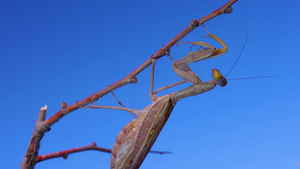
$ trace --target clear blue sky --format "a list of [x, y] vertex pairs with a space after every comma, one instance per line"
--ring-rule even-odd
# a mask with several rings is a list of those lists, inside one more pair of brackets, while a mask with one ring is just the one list
[[[2, 168], [19, 168], [35, 125], [39, 110], [43, 105], [48, 104], [47, 118], [51, 116], [59, 110], [62, 101], [72, 104], [96, 92], [126, 76], [185, 28], [193, 18], [199, 19], [227, 3], [227, 0], [197, 1], [104, 1], [4, 1], [0, 2], [0, 77], [1, 121], [0, 126], [1, 164]], [[229, 77], [243, 77], [275, 75], [280, 78], [230, 81], [225, 88], [216, 87], [212, 92], [188, 98], [178, 102], [170, 118], [153, 147], [154, 150], [171, 151], [172, 155], [161, 155], [149, 154], [140, 168], [145, 169], [155, 168], [194, 169], [300, 169], [300, 136], [299, 79], [300, 63], [298, 47], [300, 36], [299, 30], [300, 0], [284, 1], [275, 0], [255, 1], [246, 1], [240, 0], [234, 5], [232, 14], [220, 16], [206, 23], [206, 28], [225, 41], [229, 47], [228, 53], [218, 58], [191, 64], [192, 69], [205, 81], [210, 79], [211, 69], [216, 67], [225, 74], [229, 71], [240, 51], [245, 39], [245, 30], [249, 35], [247, 44], [239, 62]], [[41, 143], [40, 154], [49, 153], [90, 144], [93, 140], [101, 147], [111, 148], [118, 133], [133, 117], [127, 112], [107, 110], [78, 110], [66, 116], [51, 128], [50, 132], [46, 133]], [[102, 152], [90, 151], [72, 155], [66, 160], [59, 158], [36, 164], [36, 169], [65, 168], [109, 168], [110, 155]], [[150, 67], [137, 76], [139, 83], [132, 85], [128, 85], [114, 92], [126, 107], [141, 109], [151, 103], [148, 94], [150, 78]], [[157, 62], [155, 88], [181, 80], [171, 69], [172, 62], [165, 56]], [[202, 37], [207, 33], [200, 27], [181, 41], [204, 41], [220, 48], [212, 39]], [[172, 48], [171, 54], [177, 60], [189, 53], [188, 44]], [[112, 96], [108, 95], [98, 100], [97, 105], [118, 105]], [[187, 84], [161, 93], [164, 94], [183, 89]]]

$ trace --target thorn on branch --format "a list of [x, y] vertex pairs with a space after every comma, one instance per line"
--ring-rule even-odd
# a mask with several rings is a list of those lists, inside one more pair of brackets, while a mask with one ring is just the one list
[[91, 146], [96, 147], [96, 143], [94, 142], [92, 142]]
[[191, 25], [189, 25], [191, 29], [194, 29], [199, 26], [199, 22], [195, 19], [193, 19], [190, 24]]
[[61, 157], [66, 160], [68, 157], [68, 155], [66, 154]]
[[61, 105], [61, 109], [63, 109], [67, 107], [67, 104], [64, 100]]
[[137, 81], [138, 81], [136, 77], [132, 78], [130, 78], [130, 83], [137, 83]]
[[226, 14], [230, 14], [233, 10], [234, 9], [230, 6], [226, 7], [228, 8], [225, 8], [223, 13]]

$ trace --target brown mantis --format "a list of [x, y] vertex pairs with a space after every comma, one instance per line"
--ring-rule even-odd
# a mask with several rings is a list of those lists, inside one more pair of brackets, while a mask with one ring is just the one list
[[[124, 110], [134, 114], [138, 115], [138, 118], [134, 119], [124, 127], [117, 137], [112, 149], [111, 164], [111, 169], [134, 169], [139, 168], [145, 158], [156, 140], [158, 136], [168, 119], [176, 103], [181, 99], [206, 92], [212, 90], [217, 84], [222, 87], [226, 85], [227, 81], [217, 69], [213, 69], [212, 72], [213, 79], [207, 82], [202, 82], [200, 78], [191, 70], [188, 64], [206, 59], [217, 57], [227, 52], [228, 47], [220, 38], [208, 32], [208, 36], [212, 38], [221, 44], [224, 48], [217, 49], [210, 45], [204, 42], [187, 42], [196, 45], [205, 46], [208, 49], [202, 49], [198, 51], [192, 52], [176, 62], [174, 60], [173, 68], [174, 72], [184, 80], [169, 86], [153, 91], [154, 76], [155, 60], [152, 61], [152, 71], [149, 95], [153, 103], [140, 110], [123, 107], [105, 106], [100, 106], [92, 105], [87, 107], [92, 108], [103, 108]], [[194, 84], [180, 91], [157, 97], [156, 92], [157, 92], [188, 81]]]

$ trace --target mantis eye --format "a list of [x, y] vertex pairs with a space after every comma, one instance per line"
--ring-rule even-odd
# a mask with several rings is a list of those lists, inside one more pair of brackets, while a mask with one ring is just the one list
[[215, 68], [213, 69], [212, 70], [212, 75], [215, 80], [219, 80], [222, 76], [223, 77], [220, 71]]

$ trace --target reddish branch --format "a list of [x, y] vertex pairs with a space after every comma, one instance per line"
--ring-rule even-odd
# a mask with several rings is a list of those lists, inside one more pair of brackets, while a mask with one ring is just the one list
[[[117, 82], [94, 94], [90, 96], [67, 107], [63, 103], [62, 109], [55, 114], [51, 117], [45, 121], [45, 116], [47, 108], [40, 110], [39, 120], [36, 125], [24, 158], [24, 160], [21, 164], [21, 169], [33, 169], [37, 161], [38, 154], [39, 144], [45, 132], [49, 130], [52, 125], [57, 122], [63, 117], [73, 111], [79, 108], [83, 107], [96, 101], [100, 98], [106, 94], [119, 88], [127, 84], [132, 83], [136, 83], [137, 81], [136, 76], [145, 69], [151, 64], [153, 59], [157, 59], [169, 53], [172, 46], [173, 46], [189, 33], [200, 25], [219, 15], [231, 13], [232, 10], [231, 5], [235, 3], [238, 0], [231, 0], [222, 7], [197, 21], [198, 20], [193, 20], [186, 28], [173, 39], [147, 60], [131, 73], [122, 79]], [[42, 117], [40, 120], [40, 115]]]
[[[111, 153], [111, 149], [101, 148], [103, 147], [97, 147], [95, 142], [94, 141], [91, 145], [75, 148], [70, 149], [53, 153], [51, 153], [43, 155], [39, 155], [37, 159], [37, 162], [45, 161], [46, 160], [61, 157], [65, 159], [67, 159], [69, 154], [90, 150], [95, 150], [108, 153]], [[171, 154], [170, 152], [154, 151], [150, 151], [150, 153], [165, 154]]]
[[53, 153], [51, 153], [43, 155], [39, 155], [37, 159], [37, 163], [38, 162], [54, 158], [63, 157], [65, 159], [67, 159], [68, 155], [74, 153], [83, 151], [92, 150], [96, 150], [104, 152], [111, 153], [111, 150], [109, 149], [98, 147], [97, 148], [96, 143], [93, 142], [91, 145], [75, 148], [74, 148], [67, 150], [57, 152]]

